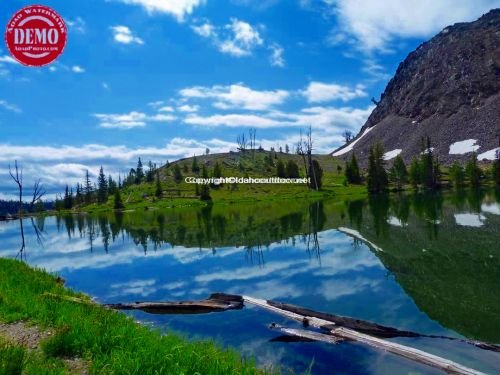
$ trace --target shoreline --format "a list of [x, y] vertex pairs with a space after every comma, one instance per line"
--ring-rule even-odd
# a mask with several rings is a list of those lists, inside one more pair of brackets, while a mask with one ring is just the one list
[[[178, 373], [193, 373], [214, 374], [223, 373], [256, 374], [277, 373], [257, 368], [253, 360], [245, 359], [232, 349], [225, 349], [210, 341], [193, 341], [171, 333], [163, 335], [157, 330], [153, 330], [141, 325], [125, 314], [107, 309], [95, 303], [87, 296], [65, 287], [61, 279], [42, 270], [33, 268], [20, 261], [11, 259], [0, 259], [0, 322], [3, 328], [0, 332], [0, 368], [25, 370], [29, 368], [33, 373], [69, 373], [71, 369], [66, 360], [76, 361], [89, 369], [90, 373], [167, 374]], [[34, 347], [17, 343], [5, 330], [15, 326], [21, 332], [26, 329], [41, 332], [39, 340]]]

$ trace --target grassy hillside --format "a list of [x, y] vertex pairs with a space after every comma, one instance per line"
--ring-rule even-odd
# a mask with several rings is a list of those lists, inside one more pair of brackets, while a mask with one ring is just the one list
[[[127, 209], [133, 209], [149, 207], [164, 208], [199, 205], [205, 205], [196, 194], [196, 184], [188, 184], [183, 180], [187, 177], [202, 177], [202, 169], [204, 165], [209, 176], [213, 176], [213, 171], [216, 164], [220, 166], [223, 177], [277, 177], [276, 165], [280, 160], [285, 164], [290, 160], [294, 161], [299, 167], [299, 171], [301, 178], [306, 176], [301, 155], [264, 151], [247, 152], [243, 153], [228, 153], [198, 156], [196, 158], [200, 169], [197, 173], [192, 171], [193, 157], [178, 160], [160, 168], [159, 173], [162, 190], [162, 197], [156, 197], [156, 182], [128, 186], [121, 191], [122, 199]], [[318, 161], [323, 171], [323, 186], [320, 192], [312, 191], [304, 184], [239, 184], [215, 186], [210, 186], [210, 195], [214, 203], [221, 204], [228, 204], [245, 201], [260, 201], [290, 199], [302, 199], [315, 200], [319, 198], [335, 196], [350, 196], [360, 198], [366, 196], [366, 189], [361, 185], [344, 186], [344, 171], [337, 169], [340, 162], [328, 155], [314, 155], [313, 158]], [[107, 210], [113, 208], [114, 198], [110, 197], [107, 204], [101, 205], [93, 204], [82, 209], [86, 211]], [[176, 164], [181, 169], [182, 178], [179, 182], [174, 179]]]

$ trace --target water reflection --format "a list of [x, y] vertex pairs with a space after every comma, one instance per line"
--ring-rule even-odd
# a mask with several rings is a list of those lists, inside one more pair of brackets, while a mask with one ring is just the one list
[[[90, 294], [105, 302], [123, 302], [140, 300], [199, 299], [217, 291], [281, 300], [324, 311], [367, 319], [383, 324], [430, 334], [460, 335], [491, 342], [500, 342], [500, 296], [497, 292], [500, 278], [500, 208], [498, 191], [459, 191], [446, 195], [438, 193], [384, 195], [356, 201], [290, 202], [209, 206], [199, 209], [155, 210], [93, 215], [75, 215], [53, 218], [36, 218], [31, 226], [22, 226], [24, 258], [30, 263], [61, 274], [70, 286]], [[424, 372], [428, 369], [363, 349], [343, 346], [332, 348], [316, 345], [267, 343], [273, 336], [264, 325], [276, 318], [251, 310], [243, 310], [236, 314], [212, 315], [203, 318], [178, 316], [154, 317], [139, 313], [133, 316], [162, 328], [169, 327], [203, 337], [215, 337], [245, 353], [258, 356], [263, 363], [282, 364], [299, 372], [306, 370], [315, 357], [314, 373], [327, 373], [334, 359], [344, 373], [384, 373], [390, 368]], [[491, 372], [499, 372], [498, 358], [469, 348], [422, 340], [411, 344]], [[1, 256], [14, 257], [19, 251], [19, 223], [0, 223]], [[471, 216], [479, 219], [481, 226], [474, 225]], [[242, 320], [246, 322], [248, 330], [240, 330]], [[349, 229], [348, 234], [337, 231], [340, 227]]]

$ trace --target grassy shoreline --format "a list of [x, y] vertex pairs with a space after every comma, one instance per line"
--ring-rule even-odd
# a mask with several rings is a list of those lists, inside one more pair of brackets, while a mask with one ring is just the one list
[[[55, 334], [41, 341], [41, 354], [22, 354], [24, 348], [9, 343], [0, 337], [0, 373], [13, 368], [23, 373], [43, 374], [47, 373], [70, 373], [61, 360], [65, 358], [82, 358], [89, 366], [90, 373], [109, 374], [244, 374], [262, 374], [267, 372], [257, 368], [253, 361], [244, 360], [234, 351], [221, 348], [212, 342], [206, 341], [191, 341], [173, 334], [162, 335], [158, 332], [140, 325], [124, 314], [109, 310], [91, 302], [88, 297], [66, 288], [59, 283], [56, 277], [41, 270], [34, 269], [19, 261], [7, 259], [0, 259], [0, 323], [22, 322], [54, 330]], [[76, 297], [89, 303], [75, 303], [64, 298]]]

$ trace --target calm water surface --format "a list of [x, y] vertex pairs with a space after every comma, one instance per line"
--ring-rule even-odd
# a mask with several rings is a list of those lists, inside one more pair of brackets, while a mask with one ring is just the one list
[[[201, 299], [216, 291], [247, 295], [297, 304], [312, 309], [374, 321], [381, 324], [422, 333], [476, 339], [500, 344], [500, 208], [498, 192], [465, 192], [446, 195], [406, 195], [374, 198], [363, 201], [346, 201], [257, 203], [190, 209], [155, 210], [114, 214], [24, 219], [25, 249], [21, 255], [20, 221], [0, 223], [0, 257], [21, 257], [31, 264], [61, 275], [70, 287], [94, 296], [101, 303]], [[278, 334], [267, 327], [274, 322], [293, 327], [294, 323], [255, 308], [246, 308], [239, 311], [198, 315], [152, 315], [140, 312], [130, 312], [136, 320], [166, 332], [175, 331], [192, 338], [210, 338], [255, 359], [262, 366], [278, 366], [299, 373], [312, 369], [313, 374], [344, 374], [435, 373], [433, 369], [357, 344], [285, 343], [272, 341]], [[500, 355], [445, 339], [392, 339], [434, 353], [491, 374], [500, 373]]]

